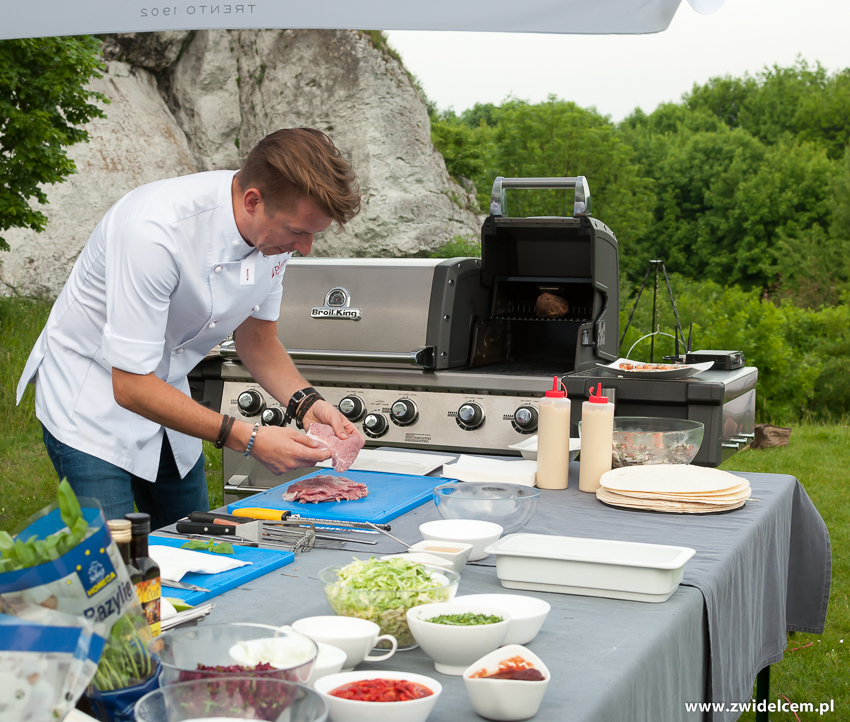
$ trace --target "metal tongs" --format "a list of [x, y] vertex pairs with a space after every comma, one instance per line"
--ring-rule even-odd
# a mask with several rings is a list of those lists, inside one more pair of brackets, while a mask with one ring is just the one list
[[200, 537], [234, 541], [238, 543], [252, 543], [286, 547], [293, 551], [308, 551], [314, 547], [316, 540], [323, 540], [376, 545], [376, 541], [356, 538], [345, 534], [329, 534], [322, 532], [317, 532], [314, 524], [308, 520], [298, 519], [279, 521], [271, 523], [209, 512], [193, 512], [187, 521], [176, 522], [177, 533]]

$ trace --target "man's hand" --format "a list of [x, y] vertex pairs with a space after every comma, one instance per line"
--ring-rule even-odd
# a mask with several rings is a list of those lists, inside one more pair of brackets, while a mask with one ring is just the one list
[[346, 439], [351, 434], [355, 434], [359, 433], [354, 425], [331, 404], [323, 400], [319, 400], [313, 404], [304, 416], [303, 423], [304, 429], [308, 431], [310, 423], [318, 423], [328, 425], [332, 427], [336, 436], [341, 439]]
[[260, 426], [251, 449], [251, 456], [257, 459], [275, 475], [279, 475], [297, 468], [313, 466], [317, 463], [331, 458], [331, 451], [325, 447], [319, 448], [318, 442], [293, 429], [270, 426]]

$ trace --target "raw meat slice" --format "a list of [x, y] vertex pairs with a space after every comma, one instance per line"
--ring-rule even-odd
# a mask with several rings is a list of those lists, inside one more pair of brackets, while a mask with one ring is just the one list
[[366, 485], [347, 478], [328, 475], [321, 475], [297, 481], [291, 484], [283, 495], [284, 501], [293, 501], [303, 503], [314, 503], [360, 499], [368, 495], [368, 489]]
[[319, 442], [320, 446], [330, 449], [332, 462], [334, 470], [341, 472], [347, 471], [351, 466], [365, 442], [365, 438], [358, 433], [353, 433], [346, 439], [339, 439], [330, 425], [312, 423], [308, 429], [307, 436]]

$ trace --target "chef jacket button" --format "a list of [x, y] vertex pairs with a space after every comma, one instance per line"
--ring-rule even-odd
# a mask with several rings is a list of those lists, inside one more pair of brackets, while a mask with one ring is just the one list
[[176, 349], [176, 351], [177, 354], [181, 354], [185, 351], [184, 350], [183, 348], [180, 348]]
[[254, 305], [252, 309], [254, 313], [260, 310], [260, 306], [258, 305]]
[[215, 274], [216, 273], [221, 273], [223, 269], [224, 268], [220, 265], [214, 267]]
[[215, 327], [217, 322], [213, 321], [207, 327], [211, 329]]
[[231, 242], [234, 247], [238, 247], [240, 244], [241, 243], [239, 239], [235, 239]]

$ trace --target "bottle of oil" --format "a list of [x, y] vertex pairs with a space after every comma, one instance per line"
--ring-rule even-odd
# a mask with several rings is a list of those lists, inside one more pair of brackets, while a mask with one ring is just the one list
[[153, 636], [158, 636], [160, 632], [160, 606], [161, 592], [160, 569], [154, 560], [148, 555], [148, 536], [150, 532], [150, 515], [142, 513], [125, 514], [125, 519], [131, 522], [130, 565], [135, 568], [137, 577], [133, 579], [136, 593], [142, 606]]
[[111, 536], [117, 547], [123, 561], [128, 570], [131, 580], [134, 584], [142, 578], [136, 579], [133, 572], [138, 576], [138, 570], [131, 566], [130, 553], [131, 532], [132, 524], [129, 520], [123, 519], [107, 520], [107, 525]]

